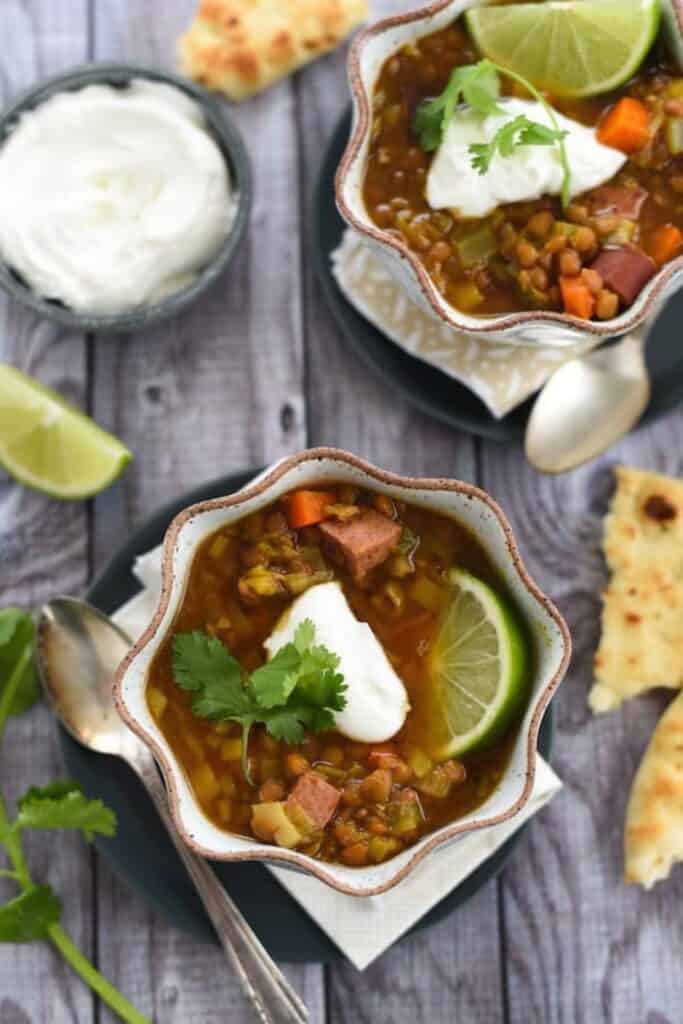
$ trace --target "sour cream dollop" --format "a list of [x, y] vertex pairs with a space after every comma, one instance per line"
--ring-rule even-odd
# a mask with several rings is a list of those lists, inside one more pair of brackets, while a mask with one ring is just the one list
[[315, 627], [315, 643], [323, 645], [338, 655], [340, 660], [338, 671], [343, 674], [346, 687], [346, 707], [335, 715], [335, 725], [338, 731], [350, 739], [362, 742], [382, 742], [394, 736], [402, 726], [410, 706], [405, 688], [369, 625], [355, 618], [338, 582], [330, 582], [311, 587], [296, 599], [283, 615], [264, 644], [271, 658], [283, 645], [293, 641], [296, 629], [303, 620], [310, 619]]
[[[428, 173], [426, 189], [427, 202], [434, 209], [450, 208], [463, 218], [486, 216], [500, 204], [537, 199], [545, 194], [560, 195], [563, 175], [558, 146], [519, 146], [510, 157], [503, 157], [497, 152], [485, 174], [481, 175], [471, 164], [470, 144], [490, 142], [501, 126], [521, 114], [552, 128], [552, 120], [540, 102], [511, 98], [499, 100], [504, 112], [493, 114], [483, 119], [468, 111], [458, 111], [450, 122]], [[627, 159], [624, 154], [598, 142], [594, 130], [556, 112], [558, 126], [568, 133], [564, 140], [571, 173], [570, 190], [573, 197], [611, 179]]]
[[188, 284], [213, 257], [226, 236], [235, 211], [226, 162], [208, 132], [199, 106], [177, 88], [166, 84], [139, 79], [122, 89], [100, 84], [56, 94], [22, 118], [0, 151], [0, 254], [40, 296], [57, 299], [78, 312], [113, 314], [150, 304]]

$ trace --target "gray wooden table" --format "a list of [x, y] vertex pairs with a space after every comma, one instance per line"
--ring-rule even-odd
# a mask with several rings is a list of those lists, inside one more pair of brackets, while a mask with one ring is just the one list
[[[163, 502], [217, 474], [271, 460], [311, 444], [337, 444], [402, 473], [455, 476], [483, 484], [502, 504], [512, 521], [530, 570], [567, 615], [576, 646], [572, 668], [557, 700], [559, 724], [555, 764], [567, 788], [534, 822], [499, 880], [434, 929], [399, 944], [362, 975], [349, 966], [284, 966], [311, 1008], [313, 1024], [449, 1023], [476, 1024], [680, 1024], [683, 1017], [683, 871], [647, 895], [620, 882], [621, 830], [629, 782], [663, 701], [647, 697], [610, 716], [592, 719], [586, 704], [604, 575], [598, 540], [614, 464], [618, 460], [683, 475], [683, 412], [678, 412], [628, 438], [602, 460], [559, 479], [541, 478], [528, 467], [519, 448], [479, 442], [427, 420], [373, 379], [349, 353], [330, 318], [313, 275], [306, 241], [311, 197], [322, 146], [347, 100], [343, 52], [337, 52], [235, 111], [253, 160], [256, 198], [249, 231], [225, 280], [190, 313], [153, 331], [117, 340], [84, 337], [55, 329], [7, 301], [0, 301], [0, 356], [58, 388], [128, 443], [136, 457], [121, 486], [120, 515], [111, 516], [115, 493], [90, 503], [59, 504], [23, 490], [0, 476], [0, 601], [35, 605], [57, 592], [79, 593], [134, 526]], [[31, 863], [63, 895], [66, 927], [106, 974], [145, 1012], [164, 1024], [206, 1024], [252, 1020], [218, 950], [195, 942], [152, 913], [80, 840], [61, 836], [30, 842]], [[0, 0], [0, 95], [4, 101], [44, 76], [89, 59], [131, 59], [173, 67], [175, 39], [189, 20], [193, 0]], [[86, 1024], [113, 1020], [47, 946], [0, 947], [0, 1024]], [[45, 707], [11, 722], [0, 762], [1, 779], [11, 799], [27, 783], [45, 780], [62, 770], [54, 726]], [[415, 6], [402, 0], [381, 0], [374, 13]]]

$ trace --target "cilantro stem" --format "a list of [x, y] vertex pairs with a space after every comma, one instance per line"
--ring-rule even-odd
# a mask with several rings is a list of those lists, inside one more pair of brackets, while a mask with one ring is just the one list
[[243, 775], [248, 784], [253, 787], [254, 783], [250, 775], [249, 769], [248, 748], [248, 744], [252, 721], [245, 721], [242, 725], [242, 737], [241, 764]]
[[121, 1019], [129, 1024], [151, 1024], [150, 1020], [137, 1010], [107, 979], [102, 976], [84, 955], [80, 951], [59, 924], [53, 924], [48, 927], [48, 933], [52, 942], [60, 952], [65, 960], [90, 988], [98, 994]]
[[557, 144], [559, 148], [560, 161], [563, 171], [563, 179], [561, 189], [561, 199], [563, 210], [570, 204], [570, 187], [571, 173], [564, 139], [554, 109], [532, 83], [519, 74], [492, 61], [487, 61], [497, 72], [514, 80], [530, 93], [543, 107], [550, 119], [553, 127], [558, 134]]
[[[150, 1020], [143, 1015], [105, 978], [96, 969], [74, 944], [59, 924], [51, 924], [47, 929], [49, 938], [72, 968], [127, 1024], [150, 1024]], [[0, 793], [0, 832], [4, 833], [3, 843], [13, 871], [2, 871], [4, 877], [12, 877], [24, 892], [29, 890], [33, 884], [25, 859], [18, 832], [12, 829], [7, 814], [5, 802]]]
[[16, 694], [24, 674], [30, 662], [32, 655], [32, 644], [26, 644], [20, 656], [17, 660], [0, 697], [0, 743], [1, 743], [6, 722]]

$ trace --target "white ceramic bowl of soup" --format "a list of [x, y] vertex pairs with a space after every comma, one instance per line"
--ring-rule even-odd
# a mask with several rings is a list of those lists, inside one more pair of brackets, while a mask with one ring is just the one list
[[[652, 314], [662, 300], [683, 284], [683, 255], [668, 263], [646, 284], [632, 304], [617, 317], [601, 322], [583, 320], [568, 314], [551, 311], [534, 310], [493, 315], [471, 316], [450, 305], [436, 288], [424, 266], [401, 238], [377, 226], [368, 213], [362, 196], [372, 131], [372, 100], [376, 82], [387, 59], [404, 46], [448, 26], [469, 8], [480, 4], [482, 0], [441, 0], [415, 11], [386, 18], [365, 29], [354, 40], [348, 59], [348, 75], [352, 101], [352, 124], [349, 142], [340, 162], [335, 181], [336, 204], [342, 217], [362, 238], [412, 300], [443, 323], [475, 337], [516, 344], [573, 345], [591, 339], [598, 341], [636, 328]], [[663, 17], [661, 30], [683, 67], [683, 0], [661, 0]]]
[[[338, 449], [320, 448], [306, 451], [281, 461], [236, 494], [195, 504], [182, 512], [171, 523], [165, 538], [160, 601], [153, 619], [118, 670], [115, 688], [118, 709], [128, 725], [151, 749], [165, 778], [176, 828], [188, 845], [201, 855], [223, 861], [264, 861], [303, 870], [339, 891], [357, 895], [373, 895], [389, 889], [409, 874], [431, 851], [475, 830], [492, 826], [517, 816], [529, 799], [534, 782], [537, 741], [542, 717], [566, 670], [570, 655], [570, 639], [567, 627], [556, 608], [532, 580], [522, 562], [510, 525], [498, 505], [484, 492], [467, 483], [445, 479], [412, 479], [388, 473]], [[529, 700], [502, 780], [483, 804], [462, 818], [427, 835], [392, 859], [375, 866], [354, 868], [338, 863], [325, 863], [306, 855], [222, 830], [204, 815], [182, 766], [149, 710], [146, 697], [148, 672], [157, 651], [171, 631], [185, 593], [186, 584], [196, 552], [204, 539], [221, 527], [269, 505], [291, 489], [321, 484], [327, 481], [348, 482], [455, 518], [476, 535], [513, 599], [525, 623], [534, 651]]]

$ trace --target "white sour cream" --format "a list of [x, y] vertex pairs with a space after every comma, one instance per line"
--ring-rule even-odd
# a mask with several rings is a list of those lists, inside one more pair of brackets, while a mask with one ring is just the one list
[[22, 118], [0, 151], [0, 254], [40, 296], [60, 300], [75, 311], [111, 315], [152, 303], [188, 284], [216, 253], [227, 233], [235, 211], [225, 159], [206, 129], [199, 106], [177, 88], [141, 78], [122, 90], [101, 84], [55, 95]]
[[[560, 195], [563, 175], [558, 146], [520, 146], [508, 157], [503, 157], [497, 152], [485, 174], [481, 175], [472, 166], [469, 146], [474, 143], [489, 143], [500, 127], [520, 114], [550, 127], [552, 122], [545, 108], [539, 102], [511, 98], [499, 100], [504, 112], [481, 119], [469, 111], [457, 111], [449, 124], [429, 171], [426, 188], [426, 200], [433, 209], [451, 209], [464, 218], [484, 217], [502, 203], [537, 199], [545, 194]], [[569, 133], [564, 140], [571, 173], [570, 185], [572, 197], [610, 180], [626, 161], [624, 153], [598, 143], [594, 130], [555, 112], [559, 127]]]
[[369, 625], [356, 620], [338, 582], [330, 582], [311, 587], [296, 599], [283, 615], [264, 644], [271, 657], [283, 646], [292, 641], [298, 625], [307, 618], [313, 622], [315, 629], [315, 642], [325, 646], [340, 657], [339, 672], [343, 674], [346, 685], [346, 707], [335, 715], [335, 725], [339, 732], [351, 739], [362, 742], [382, 742], [394, 736], [403, 724], [410, 706], [405, 688]]

